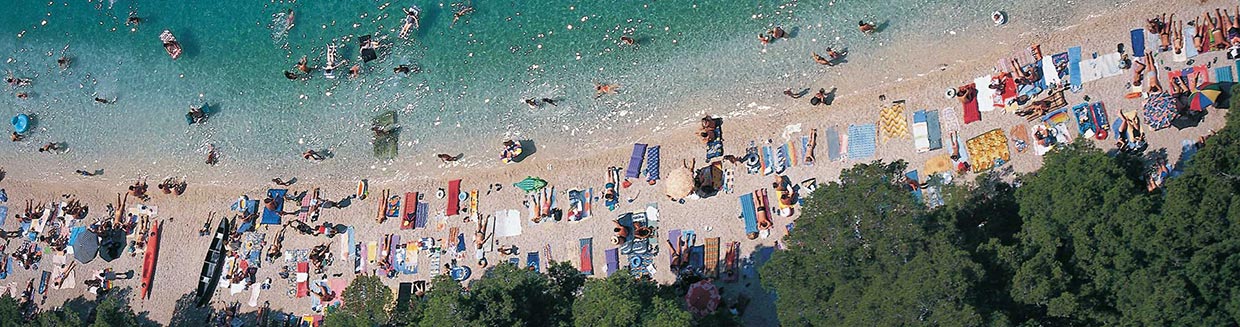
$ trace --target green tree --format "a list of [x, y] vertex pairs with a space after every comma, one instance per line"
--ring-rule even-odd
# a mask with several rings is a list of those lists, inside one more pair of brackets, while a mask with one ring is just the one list
[[948, 227], [935, 222], [913, 198], [901, 179], [906, 166], [905, 162], [861, 164], [841, 172], [840, 181], [821, 185], [806, 202], [796, 230], [785, 238], [788, 251], [776, 251], [760, 271], [763, 286], [777, 292], [776, 312], [782, 324], [798, 326], [821, 325], [893, 325], [926, 324], [981, 325], [982, 316], [968, 301], [974, 291], [971, 287], [985, 273], [968, 255], [950, 242], [952, 235], [941, 231]]
[[460, 283], [452, 280], [447, 275], [440, 275], [433, 280], [424, 300], [420, 303], [424, 308], [419, 325], [425, 327], [466, 326], [468, 322], [463, 317], [471, 308], [466, 300]]
[[[651, 304], [649, 308], [642, 318], [643, 325], [649, 327], [680, 327], [687, 326], [693, 323], [692, 316], [681, 306], [681, 302], [671, 299], [656, 297], [651, 300]], [[735, 323], [730, 325], [736, 326], [740, 324], [731, 313], [721, 309], [718, 313], [726, 315], [722, 322], [726, 322]], [[703, 322], [701, 326], [728, 326], [729, 324], [719, 322], [715, 323]]]
[[359, 275], [344, 290], [341, 295], [344, 303], [342, 307], [326, 315], [325, 323], [332, 326], [372, 326], [387, 323], [389, 319], [387, 308], [392, 302], [392, 291], [388, 286], [384, 285], [379, 277], [374, 275]]
[[82, 326], [81, 318], [78, 314], [72, 311], [63, 308], [56, 310], [42, 312], [37, 315], [35, 321], [35, 325], [45, 327], [71, 327]]
[[20, 305], [15, 298], [8, 294], [0, 295], [0, 317], [5, 317], [0, 320], [0, 327], [13, 327], [22, 325], [22, 319], [17, 317], [21, 317]]
[[137, 326], [137, 317], [132, 310], [128, 306], [115, 296], [104, 296], [98, 303], [95, 309], [95, 319], [92, 326], [99, 327], [106, 327]]

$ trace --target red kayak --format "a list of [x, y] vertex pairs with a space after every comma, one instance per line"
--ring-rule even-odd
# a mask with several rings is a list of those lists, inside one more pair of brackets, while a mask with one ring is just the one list
[[151, 288], [153, 281], [153, 275], [155, 270], [161, 230], [161, 224], [157, 221], [152, 223], [151, 230], [146, 239], [146, 248], [144, 256], [144, 263], [142, 273], [142, 280], [140, 298], [147, 299], [151, 293]]

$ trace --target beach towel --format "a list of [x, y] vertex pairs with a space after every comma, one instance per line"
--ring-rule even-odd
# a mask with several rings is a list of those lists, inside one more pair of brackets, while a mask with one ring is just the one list
[[1194, 58], [1198, 55], [1198, 51], [1195, 45], [1192, 44], [1193, 40], [1196, 35], [1196, 27], [1192, 26], [1186, 25], [1183, 31], [1183, 37], [1185, 45], [1183, 49], [1184, 54], [1186, 59], [1190, 59]]
[[1235, 82], [1235, 75], [1233, 74], [1233, 70], [1231, 66], [1223, 66], [1214, 68], [1214, 73], [1216, 81], [1220, 83], [1225, 82]]
[[922, 189], [920, 187], [921, 181], [917, 170], [909, 170], [905, 175], [909, 180], [918, 185], [919, 186], [912, 186], [911, 192], [914, 198], [915, 202], [919, 203], [923, 203]]
[[304, 261], [298, 263], [296, 267], [295, 279], [297, 284], [296, 285], [296, 298], [306, 297], [309, 293], [308, 283], [309, 263]]
[[1079, 87], [1082, 86], [1082, 77], [1080, 64], [1081, 62], [1081, 47], [1077, 46], [1078, 47], [1072, 47], [1068, 49], [1069, 60], [1068, 64], [1069, 78], [1070, 84], [1075, 87]]
[[522, 233], [519, 210], [504, 210], [496, 211], [495, 215], [496, 219], [495, 237], [507, 237], [520, 235]]
[[1187, 79], [1189, 83], [1195, 83], [1197, 87], [1199, 87], [1212, 82], [1210, 75], [1210, 70], [1205, 63], [1191, 67], [1183, 68], [1182, 73]]
[[[672, 248], [672, 252], [680, 252], [679, 245], [679, 241], [682, 233], [680, 229], [674, 229], [669, 231], [668, 238], [669, 244]], [[669, 254], [669, 264], [675, 261], [675, 258]]]
[[429, 208], [429, 204], [424, 202], [416, 202], [417, 208], [415, 212], [415, 222], [414, 224], [415, 228], [426, 228], [428, 222]]
[[928, 135], [928, 128], [926, 122], [926, 115], [925, 111], [917, 111], [913, 113], [913, 121], [912, 130], [914, 146], [918, 153], [930, 151], [930, 147]]
[[453, 180], [448, 183], [447, 206], [447, 215], [450, 216], [458, 215], [460, 212], [460, 189], [461, 179]]
[[[979, 91], [974, 99], [962, 105], [963, 115], [963, 123], [967, 124], [981, 120], [980, 119], [980, 112], [978, 98], [986, 97]], [[975, 90], [978, 88], [976, 84], [972, 83], [963, 87], [966, 89]]]
[[762, 148], [762, 159], [761, 161], [763, 174], [768, 175], [774, 172], [774, 168], [775, 164], [773, 151], [769, 145], [763, 145]]
[[815, 149], [810, 147], [809, 144], [811, 139], [811, 134], [815, 140], [817, 136], [812, 133], [809, 135], [805, 135], [800, 138], [799, 146], [800, 152], [800, 157], [803, 158], [802, 162], [807, 166], [813, 166], [814, 162], [811, 158], [816, 159], [813, 153]]
[[876, 151], [876, 145], [875, 140], [877, 131], [874, 124], [864, 124], [860, 125], [850, 125], [848, 131], [848, 157], [852, 160], [862, 160], [872, 157]]
[[653, 182], [660, 179], [660, 146], [652, 146], [647, 149], [646, 158], [646, 165], [645, 172], [648, 182]]
[[1010, 152], [1007, 145], [1008, 141], [1006, 137], [1001, 129], [994, 129], [968, 140], [965, 145], [969, 153], [971, 168], [975, 171], [985, 171], [1010, 161]]
[[723, 142], [722, 119], [715, 118], [716, 126], [714, 131], [715, 135], [714, 139], [708, 141], [706, 145], [706, 152], [705, 157], [707, 162], [714, 158], [721, 157], [724, 155]]
[[1113, 52], [1105, 55], [1097, 59], [1102, 78], [1117, 76], [1123, 74], [1123, 69], [1120, 68], [1120, 62], [1122, 58], [1121, 54], [1117, 52]]
[[540, 256], [539, 252], [528, 252], [526, 259], [526, 268], [537, 272], [540, 271]]
[[267, 197], [272, 198], [276, 208], [274, 210], [264, 207], [260, 223], [267, 225], [277, 225], [282, 224], [281, 219], [281, 213], [283, 210], [284, 198], [288, 191], [287, 189], [269, 189], [267, 192]]
[[754, 198], [752, 193], [740, 195], [739, 200], [741, 208], [745, 231], [746, 234], [754, 233], [758, 232], [755, 203]]
[[775, 166], [775, 173], [782, 174], [786, 169], [790, 167], [789, 150], [786, 144], [782, 144], [776, 149]]
[[1095, 81], [1102, 78], [1105, 69], [1104, 62], [1105, 57], [1097, 57], [1099, 58], [1094, 58], [1082, 60], [1080, 64], [1082, 83], [1087, 83]]
[[1094, 137], [1099, 140], [1104, 140], [1108, 137], [1110, 128], [1109, 123], [1109, 118], [1106, 112], [1105, 105], [1101, 102], [1094, 102], [1089, 107], [1089, 112], [1090, 118], [1095, 126], [1095, 133]]
[[1130, 40], [1131, 44], [1133, 57], [1138, 58], [1144, 58], [1145, 54], [1145, 50], [1146, 32], [1144, 28], [1138, 28], [1130, 31]]
[[1097, 128], [1090, 117], [1091, 105], [1087, 103], [1082, 103], [1072, 107], [1073, 117], [1076, 118], [1078, 125], [1078, 132], [1084, 137], [1089, 138], [1094, 136]]
[[581, 270], [583, 274], [589, 276], [594, 274], [592, 259], [593, 252], [592, 243], [592, 238], [583, 238], [579, 240], [580, 248], [579, 250], [580, 254], [579, 270]]
[[[1003, 101], [996, 101], [996, 90], [990, 88], [992, 78], [989, 74], [974, 79], [971, 87], [977, 90], [977, 94], [975, 98], [971, 103], [975, 106], [975, 110], [982, 112], [989, 112], [994, 110], [997, 104]], [[965, 123], [967, 124], [980, 119], [980, 113], [975, 118], [975, 120], [970, 121], [970, 109], [966, 108], [965, 115]]]
[[689, 265], [695, 269], [705, 269], [705, 248], [701, 245], [697, 246], [691, 246], [689, 250]]
[[401, 195], [391, 195], [386, 199], [386, 203], [384, 212], [384, 216], [390, 218], [395, 218], [400, 216], [401, 208]]
[[718, 262], [720, 249], [720, 237], [714, 237], [712, 238], [707, 238], [704, 249], [705, 253], [704, 263], [705, 265], [703, 271], [706, 277], [713, 278], [718, 278]]
[[1167, 93], [1164, 92], [1152, 95], [1147, 101], [1142, 112], [1143, 117], [1148, 125], [1156, 131], [1169, 127], [1171, 125], [1171, 121], [1179, 117], [1174, 105], [1175, 98]]
[[640, 176], [643, 160], [646, 154], [647, 144], [636, 143], [634, 145], [626, 171], [625, 178], [632, 178], [636, 179]]
[[788, 150], [785, 154], [788, 158], [789, 167], [794, 167], [798, 165], [802, 158], [800, 156], [801, 152], [802, 152], [799, 140], [789, 140], [786, 145]]
[[605, 249], [606, 272], [609, 276], [615, 272], [619, 269], [619, 265], [618, 250], [617, 248]]
[[904, 105], [901, 101], [900, 103], [894, 103], [893, 106], [881, 108], [880, 119], [882, 134], [882, 142], [885, 144], [888, 140], [896, 138], [902, 139], [906, 139], [909, 135], [907, 120], [904, 115]]
[[1046, 84], [1059, 84], [1062, 82], [1060, 78], [1054, 62], [1053, 56], [1044, 56], [1041, 61], [1042, 79]]
[[833, 126], [827, 128], [824, 135], [827, 142], [827, 155], [829, 161], [838, 161], [843, 159], [843, 156], [840, 150], [841, 144], [839, 134], [835, 127]]
[[927, 130], [927, 138], [929, 142], [929, 150], [937, 150], [943, 148], [942, 133], [939, 117], [939, 112], [934, 110], [929, 110], [925, 112], [925, 122]]
[[416, 221], [418, 203], [417, 202], [418, 193], [414, 192], [406, 192], [404, 196], [404, 202], [403, 211], [401, 215], [401, 220], [400, 229], [405, 230], [414, 228]]
[[[4, 227], [3, 226], [6, 220], [8, 211], [8, 207], [6, 206], [0, 206], [0, 227]], [[73, 244], [71, 240], [69, 244]]]

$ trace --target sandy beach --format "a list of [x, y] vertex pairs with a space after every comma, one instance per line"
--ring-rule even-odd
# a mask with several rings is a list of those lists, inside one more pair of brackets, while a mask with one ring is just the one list
[[[229, 205], [242, 195], [261, 199], [269, 188], [283, 188], [268, 181], [272, 178], [298, 178], [288, 189], [293, 193], [319, 188], [323, 198], [335, 200], [353, 194], [358, 180], [369, 179], [370, 196], [345, 208], [323, 209], [317, 223], [330, 222], [355, 227], [357, 241], [369, 243], [394, 232], [407, 241], [428, 237], [447, 240], [450, 227], [458, 227], [472, 244], [473, 222], [463, 222], [463, 216], [448, 217], [443, 228], [436, 227], [435, 218], [446, 209], [446, 201], [433, 195], [450, 180], [462, 179], [461, 189], [479, 191], [478, 212], [485, 215], [511, 209], [522, 212], [522, 234], [496, 238], [498, 246], [517, 245], [523, 264], [526, 252], [542, 251], [543, 268], [548, 260], [578, 262], [578, 239], [592, 238], [594, 277], [606, 277], [604, 250], [611, 248], [612, 220], [623, 212], [643, 211], [650, 203], [658, 206], [660, 221], [654, 279], [671, 284], [676, 276], [667, 268], [667, 231], [675, 229], [696, 231], [699, 246], [709, 237], [719, 237], [723, 243], [739, 241], [743, 258], [772, 249], [796, 217], [776, 217], [768, 238], [746, 239], [737, 196], [770, 186], [773, 176], [744, 173], [744, 168], [724, 162], [724, 168], [736, 169], [735, 192], [677, 203], [664, 197], [664, 183], [647, 186], [643, 178], [620, 190], [621, 204], [612, 212], [595, 199], [591, 217], [578, 222], [545, 222], [531, 226], [523, 192], [512, 185], [529, 175], [545, 179], [563, 196], [562, 190], [594, 188], [597, 199], [604, 187], [607, 166], [625, 167], [633, 142], [661, 146], [661, 165], [664, 176], [684, 160], [694, 160], [702, 168], [705, 147], [696, 137], [697, 120], [705, 115], [723, 118], [725, 154], [743, 155], [750, 142], [782, 144], [816, 130], [846, 130], [850, 124], [877, 123], [880, 108], [894, 100], [906, 100], [904, 118], [910, 122], [913, 110], [954, 108], [960, 114], [960, 104], [942, 93], [991, 72], [996, 62], [1035, 43], [1048, 55], [1079, 45], [1086, 55], [1114, 53], [1116, 43], [1128, 43], [1128, 31], [1144, 25], [1144, 18], [1170, 10], [1184, 16], [1235, 3], [1229, 1], [1134, 1], [1101, 14], [1080, 12], [1070, 26], [1040, 27], [1038, 17], [1013, 16], [1006, 25], [928, 38], [905, 40], [872, 53], [850, 53], [847, 62], [830, 68], [814, 64], [808, 53], [781, 51], [782, 43], [807, 42], [807, 35], [767, 44], [766, 56], [804, 58], [804, 70], [788, 72], [784, 80], [770, 81], [767, 93], [747, 94], [749, 101], [719, 104], [717, 95], [730, 91], [709, 89], [681, 95], [677, 107], [699, 109], [683, 116], [652, 118], [662, 122], [605, 143], [611, 146], [585, 149], [536, 138], [537, 151], [522, 162], [506, 165], [494, 159], [497, 153], [468, 153], [461, 163], [440, 164], [431, 154], [402, 166], [342, 167], [329, 160], [268, 167], [267, 171], [239, 171], [202, 165], [184, 166], [147, 158], [148, 154], [130, 153], [127, 165], [106, 159], [91, 167], [68, 166], [55, 156], [0, 148], [1, 165], [5, 171], [0, 187], [7, 191], [9, 212], [15, 214], [26, 200], [59, 201], [65, 193], [91, 207], [92, 219], [138, 178], [146, 177], [152, 186], [167, 177], [184, 177], [190, 185], [183, 196], [165, 195], [152, 188], [151, 200], [139, 203], [159, 209], [157, 217], [165, 223], [152, 297], [138, 300], [139, 279], [116, 281], [119, 288], [133, 288], [131, 306], [148, 321], [169, 325], [179, 302], [192, 297], [209, 238], [196, 233], [208, 215], [232, 217]], [[400, 230], [399, 221], [375, 222], [380, 192], [388, 188], [395, 194], [421, 192], [432, 213], [427, 229]], [[1145, 100], [1124, 98], [1131, 75], [1126, 69], [1123, 74], [1086, 83], [1080, 93], [1065, 92], [1068, 108], [1085, 100], [1104, 102], [1112, 120], [1121, 111], [1139, 111]], [[1154, 131], [1146, 125], [1148, 153], [1162, 153], [1172, 161], [1179, 156], [1181, 140], [1192, 140], [1222, 126], [1227, 110], [1213, 109], [1197, 127]], [[744, 318], [748, 325], [760, 326], [775, 321], [774, 306], [769, 294], [761, 289], [754, 268], [747, 268], [738, 282], [724, 284], [727, 299], [744, 293], [754, 300]], [[309, 298], [292, 298], [286, 292], [290, 284], [276, 275], [280, 265], [264, 263], [257, 274], [259, 282], [271, 277], [272, 288], [261, 292], [258, 303], [269, 302], [272, 308], [301, 315], [313, 314]], [[944, 148], [918, 154], [911, 136], [878, 143], [875, 159], [908, 161], [910, 169], [923, 169], [928, 159], [950, 153], [949, 129], [943, 128]], [[841, 170], [864, 160], [828, 161], [823, 135], [819, 135], [816, 164], [791, 167], [783, 174], [794, 183], [811, 178], [822, 182], [836, 179]], [[963, 125], [959, 131], [962, 141], [994, 129], [1008, 130], [1027, 119], [999, 110], [981, 113], [981, 121]], [[1031, 150], [1019, 154], [1010, 141], [1011, 160], [995, 170], [1007, 176], [1039, 169], [1042, 159]], [[808, 105], [809, 96], [793, 100], [779, 93], [786, 88], [828, 88], [837, 87], [835, 103], [825, 107]], [[124, 256], [108, 264], [98, 259], [75, 269], [79, 283], [96, 269], [142, 270], [142, 256]], [[289, 229], [284, 249], [305, 249], [330, 243], [333, 256], [339, 255], [339, 238], [310, 237]], [[52, 270], [51, 255], [46, 255], [37, 270], [15, 269], [0, 285], [20, 287], [44, 270]], [[71, 289], [47, 291], [46, 308], [80, 296], [93, 298], [82, 284]], [[248, 290], [232, 295], [220, 288], [213, 299], [216, 308], [237, 301], [245, 312], [252, 312]], [[417, 274], [383, 278], [387, 285], [429, 279], [429, 261], [422, 250]], [[354, 276], [351, 263], [338, 260], [324, 274], [311, 276], [311, 281], [340, 274], [347, 281]], [[1223, 52], [1215, 50], [1194, 58], [1197, 64], [1230, 65]], [[1163, 66], [1181, 70], [1186, 64], [1170, 61], [1170, 54], [1159, 54], [1157, 67], [1163, 84], [1168, 84]], [[471, 248], [462, 253], [462, 265], [472, 266], [474, 279], [482, 275]], [[102, 176], [85, 177], [72, 174], [73, 169], [106, 169]], [[511, 257], [490, 251], [485, 255], [491, 266], [505, 262]], [[271, 240], [279, 226], [260, 226], [257, 230]], [[1114, 138], [1094, 143], [1102, 149], [1114, 149]], [[13, 231], [19, 224], [11, 216], [1, 228]], [[955, 178], [957, 183], [972, 181], [973, 172]], [[489, 185], [502, 184], [502, 190], [488, 191]], [[15, 249], [20, 241], [9, 241], [8, 249]], [[286, 211], [298, 204], [288, 201]], [[1076, 122], [1069, 124], [1076, 137]], [[761, 254], [752, 259], [761, 265]]]

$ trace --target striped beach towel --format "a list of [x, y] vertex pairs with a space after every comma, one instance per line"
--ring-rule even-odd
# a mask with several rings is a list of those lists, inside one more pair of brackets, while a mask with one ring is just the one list
[[646, 165], [645, 172], [647, 176], [647, 181], [653, 182], [660, 179], [660, 146], [651, 146], [647, 148], [646, 159]]

